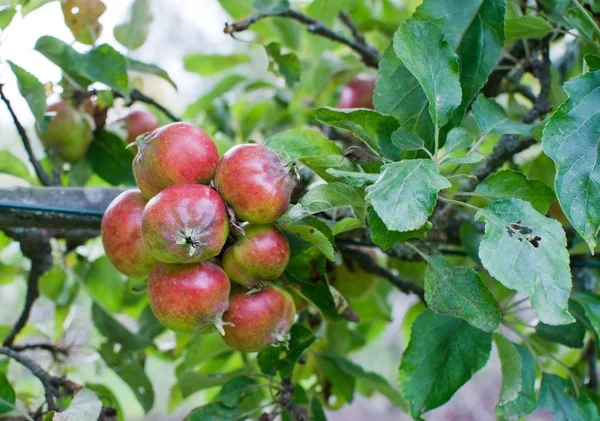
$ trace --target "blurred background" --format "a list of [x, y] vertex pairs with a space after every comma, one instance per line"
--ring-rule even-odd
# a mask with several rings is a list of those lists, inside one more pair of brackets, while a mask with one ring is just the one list
[[[138, 50], [128, 51], [114, 39], [113, 28], [128, 18], [132, 0], [103, 0], [108, 9], [99, 20], [104, 27], [98, 43], [108, 43], [133, 58], [163, 67], [178, 86], [177, 90], [164, 80], [154, 76], [140, 76], [138, 83], [141, 90], [175, 113], [199, 124], [214, 133], [223, 151], [234, 140], [259, 138], [278, 128], [274, 121], [267, 121], [269, 128], [260, 128], [265, 120], [283, 118], [272, 105], [290, 95], [282, 78], [269, 71], [269, 58], [250, 31], [238, 34], [236, 39], [223, 33], [224, 23], [232, 20], [230, 13], [244, 10], [233, 0], [148, 0], [152, 18], [148, 39]], [[127, 420], [181, 420], [190, 409], [204, 402], [213, 389], [202, 390], [184, 398], [173, 388], [177, 382], [174, 365], [159, 354], [147, 355], [146, 372], [155, 390], [155, 405], [147, 415], [128, 386], [102, 360], [94, 350], [100, 343], [90, 319], [90, 299], [80, 293], [69, 313], [60, 318], [56, 316], [57, 308], [52, 300], [42, 297], [33, 308], [31, 339], [54, 339], [60, 330], [60, 342], [72, 349], [65, 366], [75, 382], [103, 384], [113, 391]], [[20, 120], [35, 140], [34, 120], [17, 88], [15, 79], [5, 62], [10, 60], [31, 72], [43, 82], [59, 83], [61, 75], [60, 69], [32, 48], [41, 35], [51, 35], [70, 44], [75, 40], [64, 22], [59, 2], [51, 2], [22, 19], [18, 17], [0, 37], [0, 81]], [[388, 289], [385, 296], [392, 322], [380, 325], [383, 332], [365, 347], [349, 356], [366, 370], [376, 372], [395, 386], [400, 357], [410, 334], [403, 327], [403, 319], [416, 301], [407, 296]], [[426, 420], [495, 421], [494, 407], [497, 402], [501, 378], [498, 359], [495, 351], [486, 367], [453, 397], [449, 404], [426, 415]], [[311, 101], [320, 105], [336, 105], [337, 88], [328, 91], [327, 78], [347, 78], [363, 65], [342, 47], [340, 57], [324, 54], [320, 59], [323, 67], [303, 73], [297, 103]], [[10, 268], [28, 265], [15, 243], [0, 251], [0, 328], [8, 326], [17, 318], [24, 301], [25, 281], [23, 274]], [[369, 398], [358, 396], [353, 403], [327, 416], [333, 420], [409, 420], [387, 398], [376, 394]], [[8, 150], [27, 163], [27, 157], [12, 121], [4, 106], [0, 106], [0, 150]], [[236, 57], [238, 63], [226, 72], [212, 75], [210, 70], [192, 71], [194, 63], [183, 58], [196, 53], [205, 55], [214, 54]], [[13, 363], [10, 373], [20, 396], [40, 396], [40, 385], [24, 369]], [[398, 0], [386, 2], [394, 6], [395, 16], [381, 10], [382, 21], [398, 22], [410, 14], [419, 2]], [[286, 28], [274, 26], [261, 32], [265, 38], [289, 37], [286, 42], [295, 43], [303, 29], [292, 26]], [[219, 124], [219, 107], [224, 107], [235, 117], [233, 130], [214, 130]], [[91, 259], [102, 254], [101, 244], [96, 240], [79, 251]], [[398, 267], [403, 277], [421, 277], [425, 265], [414, 264], [412, 268]], [[164, 333], [159, 338], [159, 349], [169, 350], [176, 344], [173, 333]], [[0, 176], [0, 185], [27, 185], [24, 180], [4, 174]], [[382, 51], [387, 40], [384, 28], [380, 37], [375, 33], [370, 41]], [[35, 353], [35, 358], [46, 367], [54, 362], [44, 353]], [[298, 115], [285, 116], [302, 124], [304, 111], [299, 106]], [[122, 116], [118, 109], [107, 116], [109, 125]], [[125, 326], [132, 323], [126, 313], [117, 317]], [[38, 156], [43, 156], [43, 149], [37, 139], [34, 148]], [[539, 413], [529, 419], [550, 419]], [[101, 180], [94, 179], [88, 184], [102, 184]]]

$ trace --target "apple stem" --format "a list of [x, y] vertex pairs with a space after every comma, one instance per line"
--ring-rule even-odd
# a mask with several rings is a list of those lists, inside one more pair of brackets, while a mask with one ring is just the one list
[[222, 314], [218, 315], [220, 316], [215, 317], [215, 318], [212, 322], [212, 323], [217, 330], [218, 330], [221, 335], [221, 336], [225, 336], [225, 333], [224, 326], [228, 325], [233, 326], [235, 325], [233, 324], [228, 322], [224, 322], [222, 318]]

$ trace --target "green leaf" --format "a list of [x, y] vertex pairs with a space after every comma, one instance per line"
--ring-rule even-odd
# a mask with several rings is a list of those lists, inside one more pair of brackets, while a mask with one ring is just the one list
[[562, 227], [558, 221], [546, 217], [537, 212], [529, 203], [518, 199], [504, 199], [491, 204], [481, 210], [475, 215], [476, 219], [485, 218], [486, 222], [485, 235], [480, 245], [479, 256], [486, 270], [495, 278], [507, 287], [523, 293], [529, 296], [533, 308], [541, 321], [553, 325], [566, 324], [575, 321], [568, 311], [568, 299], [571, 288], [571, 278], [566, 237]]
[[352, 207], [355, 211], [357, 217], [364, 217], [366, 205], [364, 199], [354, 187], [341, 183], [331, 183], [318, 185], [312, 188], [300, 199], [298, 204], [292, 206], [285, 215], [283, 215], [277, 222], [285, 225], [304, 218], [310, 215], [343, 207]]
[[53, 421], [70, 421], [74, 420], [81, 421], [98, 421], [102, 407], [102, 403], [96, 394], [90, 390], [84, 389], [75, 394], [71, 402], [66, 410], [62, 412], [58, 412], [54, 414]]
[[429, 113], [434, 124], [440, 127], [444, 126], [450, 119], [454, 110], [461, 104], [462, 92], [460, 82], [460, 71], [458, 59], [451, 46], [445, 40], [441, 28], [430, 22], [405, 21], [398, 29], [394, 37], [393, 45], [395, 53], [409, 70], [419, 81], [429, 101]]
[[126, 148], [125, 142], [115, 134], [106, 130], [100, 130], [96, 135], [87, 152], [86, 159], [91, 166], [94, 172], [102, 178], [113, 185], [125, 184], [126, 185], [135, 185], [135, 181], [131, 165], [134, 157], [130, 150]]
[[345, 183], [353, 187], [363, 187], [375, 183], [379, 177], [379, 174], [372, 174], [366, 173], [345, 171], [341, 171], [336, 169], [327, 169], [327, 173], [337, 179], [343, 179]]
[[354, 230], [360, 228], [364, 227], [364, 222], [357, 218], [348, 217], [340, 220], [336, 222], [332, 229], [332, 235], [335, 236], [342, 233]]
[[440, 166], [445, 165], [471, 164], [480, 162], [484, 159], [483, 155], [475, 151], [473, 151], [463, 156], [447, 157], [442, 160], [439, 164]]
[[102, 358], [106, 363], [124, 382], [128, 384], [146, 413], [154, 406], [154, 391], [151, 383], [144, 370], [144, 355], [141, 351], [135, 352], [125, 349], [115, 350], [116, 346], [108, 341], [101, 346], [99, 352]]
[[502, 369], [502, 383], [498, 405], [496, 407], [496, 414], [509, 419], [515, 419], [529, 414], [535, 410], [537, 406], [534, 387], [536, 378], [535, 366], [535, 362], [530, 352], [523, 347], [510, 341], [501, 335], [498, 334], [494, 336]]
[[105, 308], [112, 312], [120, 312], [125, 290], [125, 284], [123, 280], [123, 276], [112, 265], [106, 256], [101, 256], [90, 264], [83, 277], [89, 292], [93, 295], [96, 300], [100, 301]]
[[475, 328], [462, 320], [446, 316], [438, 315], [429, 310], [424, 310], [413, 324], [410, 342], [403, 355], [399, 373], [399, 382], [402, 395], [408, 403], [410, 414], [415, 418], [420, 417], [424, 412], [439, 407], [448, 401], [460, 387], [470, 379], [472, 375], [484, 366], [490, 356], [492, 335]]
[[317, 357], [318, 364], [333, 386], [333, 391], [346, 402], [350, 403], [353, 401], [356, 384], [356, 377], [341, 368], [336, 362], [320, 354]]
[[408, 132], [413, 133], [423, 139], [428, 150], [432, 151], [434, 142], [434, 126], [427, 113], [428, 100], [418, 81], [395, 54], [391, 47], [386, 49], [379, 64], [378, 76], [374, 96], [374, 105], [376, 110], [382, 113], [391, 115], [397, 119], [401, 128]]
[[310, 404], [312, 418], [310, 418], [314, 421], [327, 421], [327, 419], [321, 403], [318, 399], [317, 397], [313, 397]]
[[417, 135], [413, 133], [409, 132], [403, 128], [400, 128], [392, 133], [392, 143], [397, 147], [404, 150], [418, 150], [425, 149], [425, 145], [423, 139]]
[[326, 181], [331, 181], [335, 179], [329, 172], [330, 170], [353, 171], [357, 170], [356, 165], [344, 157], [341, 149], [332, 141], [326, 138], [320, 133], [314, 130], [306, 129], [292, 129], [277, 134], [269, 138], [265, 142], [266, 146], [280, 155], [290, 163], [299, 162], [306, 166]]
[[552, 413], [555, 421], [569, 421], [592, 420], [598, 419], [598, 410], [595, 404], [588, 399], [582, 394], [575, 398], [570, 382], [556, 375], [552, 374], [544, 373], [542, 377], [542, 381], [539, 394], [539, 407], [546, 409]]
[[226, 407], [234, 407], [247, 396], [257, 390], [261, 386], [256, 379], [246, 376], [241, 376], [235, 378], [224, 384], [219, 393], [219, 399]]
[[423, 226], [432, 212], [437, 201], [437, 195], [440, 190], [451, 187], [451, 183], [447, 179], [440, 175], [437, 166], [431, 160], [419, 159], [417, 160], [406, 160], [390, 164], [384, 165], [380, 176], [377, 182], [367, 188], [367, 199], [371, 200], [372, 205], [385, 224], [388, 229], [402, 232], [417, 230]]
[[196, 408], [189, 413], [184, 419], [184, 421], [238, 421], [243, 414], [241, 410], [237, 408], [229, 408], [219, 403], [209, 403], [209, 404]]
[[150, 0], [136, 0], [131, 4], [129, 21], [115, 25], [113, 32], [115, 39], [129, 50], [135, 50], [142, 46], [146, 40], [148, 36], [150, 24], [153, 18], [150, 9]]
[[88, 76], [84, 76], [82, 70], [85, 57], [63, 41], [51, 36], [41, 36], [36, 43], [34, 49], [39, 52], [53, 63], [62, 69], [62, 71], [83, 88], [87, 88], [94, 81]]
[[0, 11], [0, 30], [5, 30], [12, 21], [12, 20], [16, 14], [16, 9], [13, 7], [7, 7], [1, 10]]
[[316, 119], [326, 124], [343, 129], [350, 130], [374, 151], [383, 156], [392, 160], [399, 159], [400, 151], [392, 143], [391, 137], [393, 132], [397, 130], [399, 126], [398, 121], [393, 117], [373, 110], [363, 109], [338, 109], [326, 107], [314, 110]]
[[296, 235], [303, 240], [312, 244], [326, 256], [331, 261], [335, 261], [334, 249], [330, 240], [319, 230], [309, 225], [283, 225], [279, 227], [285, 231], [292, 233]]
[[16, 396], [15, 391], [10, 383], [7, 378], [4, 370], [0, 370], [0, 415], [11, 411], [14, 409], [16, 401]]
[[587, 54], [583, 57], [585, 62], [588, 67], [589, 71], [593, 71], [600, 70], [600, 56], [599, 56], [592, 54]]
[[462, 150], [468, 148], [471, 144], [475, 142], [475, 138], [467, 129], [460, 127], [456, 127], [448, 132], [445, 144], [445, 148], [446, 154], [448, 154]]
[[381, 249], [385, 251], [392, 247], [397, 243], [405, 242], [411, 239], [420, 238], [425, 238], [428, 232], [433, 226], [432, 222], [426, 221], [424, 225], [418, 229], [414, 230], [401, 232], [397, 231], [388, 230], [385, 224], [373, 208], [369, 206], [368, 213], [368, 223], [371, 230], [371, 238], [374, 244], [378, 245]]
[[118, 421], [125, 421], [123, 412], [121, 408], [120, 404], [114, 393], [109, 388], [102, 384], [86, 383], [85, 388], [95, 392], [105, 406], [113, 407], [117, 412], [117, 417]]
[[121, 348], [128, 351], [144, 348], [150, 344], [145, 338], [137, 336], [119, 322], [108, 312], [96, 303], [92, 304], [92, 319], [96, 327], [101, 334], [108, 339], [113, 342], [120, 345]]
[[21, 4], [21, 13], [23, 17], [35, 10], [46, 4], [57, 0], [18, 0], [16, 1], [12, 0], [11, 5]]
[[423, 4], [414, 12], [413, 19], [432, 22], [440, 27], [444, 35], [444, 39], [457, 54], [460, 62], [460, 84], [462, 88], [462, 103], [455, 113], [455, 126], [461, 121], [468, 106], [480, 91], [502, 55], [502, 51], [504, 44], [504, 30], [505, 0], [470, 0], [462, 1], [459, 8], [454, 0], [424, 0]]
[[500, 324], [502, 317], [495, 298], [484, 283], [479, 275], [474, 269], [452, 265], [448, 260], [441, 256], [430, 256], [428, 260], [428, 267], [425, 277], [425, 299], [430, 309], [438, 314], [450, 316], [465, 320], [473, 326], [487, 332], [494, 332]]
[[563, 87], [570, 96], [551, 116], [543, 131], [542, 146], [544, 151], [554, 162], [556, 166], [555, 191], [559, 202], [570, 223], [585, 240], [593, 255], [596, 244], [596, 236], [600, 226], [600, 187], [597, 181], [600, 177], [600, 167], [596, 164], [599, 152], [600, 124], [600, 70], [582, 75], [568, 81]]
[[46, 98], [45, 89], [42, 83], [33, 75], [17, 65], [9, 61], [8, 62], [17, 79], [17, 83], [20, 93], [25, 99], [39, 127], [41, 127], [43, 123], [45, 110], [46, 110]]
[[83, 62], [84, 66], [82, 74], [90, 78], [94, 81], [102, 83], [122, 94], [127, 101], [129, 98], [129, 84], [127, 72], [127, 61], [125, 57], [111, 46], [107, 44], [102, 44], [94, 48], [87, 53]]
[[529, 202], [539, 212], [543, 214], [547, 213], [550, 205], [556, 198], [553, 190], [544, 183], [538, 180], [528, 180], [525, 175], [519, 172], [511, 170], [501, 170], [489, 176], [485, 179], [476, 187], [475, 192], [491, 200], [497, 200], [511, 198], [517, 198]]
[[520, 39], [541, 39], [553, 31], [553, 26], [546, 20], [538, 16], [521, 16], [514, 18], [506, 19], [505, 24], [506, 35], [505, 44], [508, 45]]
[[472, 105], [472, 111], [474, 115], [483, 136], [491, 134], [518, 134], [527, 135], [532, 133], [533, 126], [522, 123], [507, 116], [504, 108], [493, 100], [487, 99], [481, 93]]
[[290, 339], [288, 345], [288, 349], [284, 350], [276, 347], [270, 347], [258, 353], [257, 357], [257, 361], [262, 372], [269, 375], [274, 375], [278, 370], [283, 378], [291, 376], [295, 365], [306, 349], [310, 347], [317, 338], [311, 330], [299, 324], [294, 324], [290, 330]]
[[213, 76], [244, 63], [250, 63], [250, 58], [247, 54], [237, 53], [229, 55], [210, 54], [192, 53], [183, 57], [184, 69], [190, 72], [196, 73], [205, 76]]
[[294, 241], [297, 237], [288, 237], [292, 246], [292, 256], [284, 274], [286, 280], [294, 285], [299, 293], [316, 307], [328, 321], [335, 321], [341, 319], [338, 309], [337, 303], [331, 292], [330, 287], [324, 274], [325, 266], [325, 259], [318, 249], [312, 246], [308, 242], [308, 248], [300, 253], [294, 251]]
[[81, 54], [59, 39], [49, 36], [41, 36], [36, 43], [35, 49], [59, 67], [84, 89], [93, 82], [100, 82], [119, 92], [128, 100], [129, 96], [129, 85], [127, 73], [127, 62], [125, 57], [108, 44], [103, 44], [95, 47], [86, 54]]
[[[572, 348], [582, 348], [584, 345], [584, 341], [586, 330], [585, 325], [579, 320], [577, 320], [573, 323], [553, 326], [541, 322], [536, 325], [535, 330], [536, 334], [542, 339], [551, 342], [559, 343]], [[573, 300], [569, 300], [569, 312], [577, 319], [578, 314], [584, 315], [584, 310], [580, 304]]]
[[288, 0], [254, 0], [254, 9], [259, 12], [264, 13], [274, 13], [272, 14], [283, 12], [289, 9], [290, 5]]
[[597, 337], [600, 337], [600, 297], [591, 293], [578, 291], [574, 293], [577, 301], [584, 309], [585, 315], [591, 324], [595, 331]]
[[31, 174], [26, 164], [24, 163], [17, 157], [8, 151], [0, 151], [0, 173], [8, 174], [17, 177], [21, 178], [33, 184], [37, 184], [36, 180]]
[[295, 53], [291, 52], [284, 54], [281, 53], [281, 46], [277, 43], [271, 43], [265, 47], [265, 48], [270, 60], [269, 71], [284, 77], [287, 86], [291, 88], [300, 80], [301, 70], [301, 65], [300, 61]]
[[213, 87], [211, 91], [201, 97], [193, 103], [188, 106], [184, 113], [183, 118], [186, 119], [194, 119], [202, 112], [206, 110], [213, 102], [217, 98], [226, 93], [247, 79], [243, 76], [235, 74], [231, 74], [226, 76]]
[[189, 413], [184, 419], [184, 421], [235, 421], [240, 420], [243, 414], [241, 410], [237, 408], [229, 408], [219, 403], [209, 403], [209, 404], [196, 408]]
[[158, 66], [151, 64], [142, 62], [131, 58], [127, 58], [127, 63], [129, 71], [134, 71], [142, 73], [155, 75], [167, 81], [172, 86], [177, 89], [175, 82], [171, 79], [167, 72]]

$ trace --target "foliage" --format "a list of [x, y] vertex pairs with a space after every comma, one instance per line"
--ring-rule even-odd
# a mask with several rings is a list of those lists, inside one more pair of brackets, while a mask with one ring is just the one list
[[[151, 74], [181, 91], [162, 66], [137, 60], [135, 52], [153, 38], [153, 0], [135, 0], [113, 31], [115, 44], [99, 43], [106, 6], [99, 0], [12, 0], [0, 7], [0, 43], [17, 22], [48, 7], [58, 7], [73, 38], [65, 41], [46, 34], [36, 41], [34, 49], [62, 72], [62, 80], [51, 87], [18, 60], [4, 63], [31, 115], [14, 115], [5, 91], [0, 90], [35, 172], [11, 150], [0, 151], [0, 172], [28, 185], [67, 195], [81, 187], [92, 204], [68, 203], [66, 209], [48, 201], [5, 201], [0, 191], [0, 284], [28, 285], [22, 323], [0, 327], [0, 400], [0, 414], [26, 419], [63, 420], [105, 420], [111, 410], [123, 421], [129, 405], [122, 394], [124, 386], [140, 412], [149, 413], [168, 389], [169, 410], [193, 406], [185, 420], [293, 419], [325, 420], [328, 413], [354, 401], [356, 396], [380, 394], [416, 420], [444, 404], [486, 364], [494, 346], [499, 354], [502, 383], [494, 413], [503, 419], [517, 419], [544, 408], [558, 419], [598, 419], [599, 394], [596, 367], [600, 329], [600, 294], [595, 253], [600, 224], [600, 8], [594, 0], [542, 0], [523, 2], [499, 0], [348, 1], [218, 0], [230, 17], [225, 33], [244, 33], [253, 43], [240, 43], [238, 52], [193, 52], [182, 57], [182, 67], [192, 75], [211, 79], [211, 88], [186, 107], [181, 118], [201, 127], [215, 139], [221, 155], [235, 144], [257, 141], [282, 156], [297, 180], [290, 208], [276, 221], [290, 243], [291, 260], [277, 283], [292, 294], [299, 311], [285, 346], [271, 346], [255, 354], [244, 354], [226, 347], [217, 332], [189, 335], [167, 331], [150, 311], [144, 279], [128, 279], [111, 266], [97, 239], [102, 208], [94, 196], [136, 185], [131, 166], [137, 149], [125, 143], [123, 123], [106, 117], [142, 103], [164, 124], [180, 119], [158, 98], [150, 98], [144, 90], [144, 78]], [[40, 161], [30, 146], [55, 116], [45, 112], [52, 91], [72, 103], [94, 127], [94, 138], [82, 160], [67, 165], [50, 149]], [[412, 294], [416, 303], [404, 316], [402, 351], [392, 369], [380, 373], [362, 368], [359, 354], [380, 347], [392, 315], [392, 293]], [[88, 344], [98, 379], [65, 358], [81, 356], [64, 343], [74, 313], [93, 324], [94, 333]], [[338, 109], [341, 89], [358, 76], [376, 79], [371, 108]], [[372, 292], [360, 299], [344, 296], [339, 282], [352, 282], [363, 276], [376, 280]], [[39, 328], [28, 312], [40, 301], [51, 308], [52, 328]], [[21, 363], [43, 383], [34, 396], [11, 368]], [[28, 358], [27, 343], [56, 358], [56, 365]], [[158, 379], [149, 372], [152, 365], [174, 372], [173, 379]], [[2, 217], [18, 218], [22, 214], [23, 227], [3, 224]], [[335, 279], [339, 264], [354, 277]], [[265, 71], [254, 71], [259, 56]], [[30, 187], [17, 187], [29, 199]], [[28, 118], [35, 127], [21, 127]], [[48, 214], [55, 226], [44, 225]]]

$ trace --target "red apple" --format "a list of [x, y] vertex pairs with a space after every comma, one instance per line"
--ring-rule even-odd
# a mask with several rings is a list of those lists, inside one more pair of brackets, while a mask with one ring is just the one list
[[86, 113], [82, 112], [62, 98], [60, 100], [48, 106], [46, 111], [49, 113], [56, 113], [46, 129], [46, 131], [40, 134], [40, 139], [45, 148], [49, 151], [54, 153], [64, 161], [73, 162], [77, 161], [84, 157], [93, 138], [93, 125], [92, 120]]
[[226, 153], [218, 166], [214, 182], [223, 199], [231, 206], [237, 217], [249, 222], [260, 224], [270, 224], [286, 212], [289, 205], [294, 182], [290, 176], [286, 161], [280, 156], [263, 145], [251, 144], [245, 144], [233, 147]]
[[246, 234], [239, 238], [225, 253], [223, 257], [223, 268], [231, 280], [248, 287], [254, 286], [262, 281], [276, 280], [284, 271], [289, 261], [290, 255], [290, 248], [287, 238], [273, 225], [265, 225], [249, 224], [242, 227]]
[[373, 109], [373, 98], [375, 87], [375, 83], [376, 79], [374, 77], [365, 75], [359, 75], [342, 88], [342, 90], [340, 94], [338, 107], [344, 109], [364, 108]]
[[258, 351], [277, 342], [285, 342], [289, 335], [289, 331], [294, 322], [296, 311], [293, 299], [289, 293], [272, 285], [268, 285], [258, 292], [249, 294], [244, 290], [237, 291], [230, 298], [229, 310], [223, 316], [225, 334], [222, 338], [229, 346], [239, 351], [248, 352]]
[[136, 278], [148, 276], [155, 260], [143, 245], [141, 227], [143, 210], [146, 203], [139, 190], [131, 189], [120, 194], [113, 200], [106, 210], [102, 219], [101, 228], [101, 234], [106, 256], [116, 269], [127, 276]]
[[135, 110], [131, 110], [126, 116], [121, 119], [124, 123], [127, 134], [127, 139], [128, 143], [133, 142], [137, 139], [137, 137], [149, 132], [153, 131], [159, 127], [158, 120], [154, 114], [147, 110], [137, 109]]
[[206, 262], [185, 265], [179, 264], [167, 264], [158, 262], [153, 268], [148, 281], [148, 296], [151, 307], [158, 320], [167, 328], [176, 332], [195, 333], [202, 331], [212, 324], [223, 334], [223, 328], [222, 314], [227, 310], [229, 303], [230, 283], [224, 271], [217, 265]]
[[218, 255], [225, 243], [229, 232], [229, 228], [226, 208], [224, 202], [216, 191], [209, 187], [195, 184], [183, 184], [170, 187], [164, 190], [148, 202], [144, 210], [142, 218], [142, 239], [145, 246], [151, 254], [159, 261], [167, 263], [189, 263], [202, 261]]
[[209, 184], [213, 178], [219, 161], [218, 151], [211, 137], [201, 129], [191, 124], [179, 122], [164, 126], [137, 138], [138, 151], [133, 163], [133, 172], [139, 188], [145, 197], [150, 198], [170, 186], [181, 184]]

